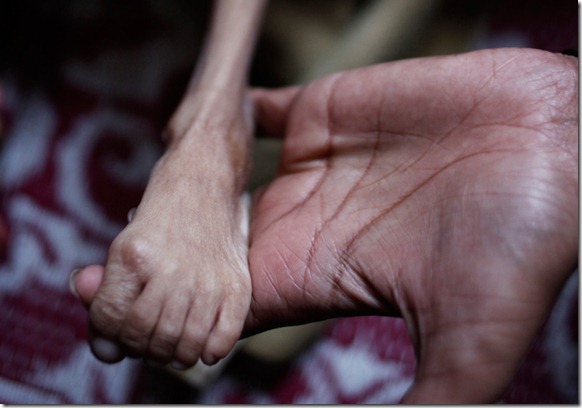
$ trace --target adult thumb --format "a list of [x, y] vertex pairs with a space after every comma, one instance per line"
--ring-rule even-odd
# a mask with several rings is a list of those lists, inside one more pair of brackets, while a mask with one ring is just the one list
[[72, 292], [83, 304], [88, 309], [102, 282], [105, 269], [100, 265], [90, 265], [81, 269], [77, 269], [70, 273], [70, 288]]

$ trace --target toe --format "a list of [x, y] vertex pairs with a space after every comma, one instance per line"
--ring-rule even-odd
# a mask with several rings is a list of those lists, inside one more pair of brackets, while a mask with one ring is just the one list
[[119, 341], [124, 347], [129, 355], [133, 357], [145, 357], [148, 349], [150, 340], [158, 322], [160, 317], [164, 302], [163, 294], [159, 292], [159, 286], [148, 284], [140, 295], [135, 301], [129, 311], [123, 324], [120, 328], [119, 335]]
[[204, 312], [205, 319], [200, 319], [200, 309], [193, 305], [190, 309], [184, 325], [184, 329], [174, 352], [174, 361], [173, 365], [187, 368], [193, 366], [198, 361], [207, 341], [214, 319], [209, 312], [208, 307]]
[[[89, 311], [89, 327], [91, 335], [91, 347], [96, 357], [105, 362], [114, 362], [120, 360], [119, 353], [106, 341], [116, 343], [125, 354], [124, 345], [120, 338], [120, 331], [127, 326], [127, 320], [135, 302], [139, 298], [143, 284], [131, 273], [123, 267], [108, 265], [98, 290], [90, 304]], [[91, 289], [96, 286], [95, 282], [99, 279], [101, 268], [90, 267], [79, 273], [74, 279], [79, 290], [83, 293], [82, 287], [86, 285], [85, 289]]]
[[[239, 316], [240, 312], [239, 310], [229, 312], [224, 309], [219, 315], [218, 319], [208, 338], [203, 352], [201, 356], [203, 362], [208, 365], [212, 365], [227, 356], [237, 342], [240, 338], [243, 326], [244, 316]], [[241, 307], [240, 310], [246, 310]]]
[[126, 294], [124, 289], [116, 285], [112, 285], [110, 281], [108, 284], [105, 280], [91, 303], [89, 310], [89, 323], [96, 333], [106, 338], [113, 339], [117, 339], [120, 331], [124, 325], [128, 314], [137, 295], [131, 297]]
[[153, 334], [149, 342], [147, 353], [148, 358], [161, 364], [166, 364], [172, 361], [174, 353], [182, 335], [190, 304], [190, 298], [186, 295], [175, 294], [166, 299], [163, 309], [158, 320]]

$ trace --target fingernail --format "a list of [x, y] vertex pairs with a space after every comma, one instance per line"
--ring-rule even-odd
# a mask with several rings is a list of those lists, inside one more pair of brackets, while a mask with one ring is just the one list
[[136, 209], [137, 208], [133, 208], [129, 210], [127, 216], [128, 223], [130, 223], [133, 219]]
[[69, 279], [69, 287], [72, 294], [78, 299], [80, 299], [80, 297], [76, 289], [76, 280], [75, 282], [76, 277], [82, 269], [78, 268], [73, 270], [70, 274]]
[[115, 343], [107, 339], [101, 337], [97, 337], [92, 340], [91, 344], [93, 351], [97, 358], [103, 361], [108, 362], [116, 362], [122, 359], [123, 355], [119, 346]]

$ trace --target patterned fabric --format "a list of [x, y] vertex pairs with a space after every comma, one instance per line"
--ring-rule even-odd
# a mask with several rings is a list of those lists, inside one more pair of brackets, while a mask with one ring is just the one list
[[[68, 273], [76, 267], [104, 261], [110, 241], [125, 225], [127, 211], [138, 203], [151, 168], [163, 148], [158, 134], [177, 102], [193, 63], [193, 31], [168, 29], [168, 22], [177, 19], [165, 2], [141, 2], [148, 5], [125, 10], [119, 18], [128, 23], [115, 26], [119, 33], [103, 31], [96, 18], [79, 29], [79, 38], [90, 39], [93, 49], [66, 56], [56, 73], [57, 86], [40, 87], [9, 74], [1, 78], [4, 139], [0, 153], [0, 303], [0, 403], [86, 404], [148, 402], [237, 403], [397, 403], [411, 383], [415, 368], [414, 355], [402, 320], [374, 316], [332, 320], [324, 333], [284, 371], [278, 381], [267, 388], [246, 382], [227, 371], [214, 383], [199, 392], [186, 389], [177, 379], [153, 386], [156, 373], [136, 361], [127, 360], [115, 365], [103, 365], [92, 356], [87, 345], [86, 312], [69, 291]], [[557, 403], [578, 402], [578, 272], [571, 276], [550, 317], [502, 402], [517, 403]], [[99, 2], [77, 2], [96, 6]]]

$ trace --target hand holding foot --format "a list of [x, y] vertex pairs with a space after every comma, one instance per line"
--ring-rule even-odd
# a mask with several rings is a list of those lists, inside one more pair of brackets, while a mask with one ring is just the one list
[[[506, 386], [577, 259], [577, 66], [572, 59], [532, 50], [495, 50], [448, 57], [403, 61], [331, 76], [302, 88], [254, 92], [258, 122], [271, 133], [285, 136], [280, 176], [255, 199], [251, 227], [250, 268], [254, 296], [245, 326], [247, 334], [279, 326], [339, 316], [370, 314], [401, 314], [407, 323], [419, 360], [415, 383], [405, 398], [405, 402], [493, 402]], [[88, 303], [99, 281], [101, 270], [86, 268], [76, 281], [80, 296]]]

